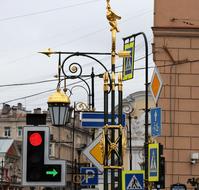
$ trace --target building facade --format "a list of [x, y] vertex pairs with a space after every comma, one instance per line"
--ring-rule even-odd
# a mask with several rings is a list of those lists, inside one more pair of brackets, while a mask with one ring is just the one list
[[[128, 109], [130, 105], [131, 108], [130, 113], [126, 113], [126, 118], [127, 134], [127, 148], [125, 156], [124, 165], [124, 169], [129, 170], [130, 170], [130, 165], [131, 165], [132, 170], [141, 170], [144, 162], [144, 151], [145, 131], [145, 91], [138, 91], [129, 95], [124, 99], [123, 100], [123, 109], [125, 113], [125, 108]], [[152, 96], [150, 92], [149, 91], [148, 98], [148, 107], [150, 108], [155, 107], [155, 104]], [[149, 130], [149, 135], [150, 133], [150, 128]], [[130, 153], [130, 149], [131, 147], [131, 151]], [[150, 118], [150, 113], [149, 116]], [[130, 129], [131, 126], [131, 131]], [[130, 143], [131, 140], [131, 145]]]
[[154, 0], [154, 25], [153, 30], [154, 38], [153, 49], [154, 61], [160, 73], [163, 80], [163, 88], [157, 105], [163, 109], [163, 115], [162, 136], [157, 140], [164, 145], [164, 154], [166, 161], [166, 188], [169, 188], [171, 184], [180, 183], [186, 184], [188, 188], [193, 188], [190, 183], [186, 183], [192, 178], [198, 179], [199, 173], [199, 165], [198, 161], [199, 147], [199, 132], [198, 128], [199, 120], [199, 66], [199, 11], [199, 1], [195, 0], [169, 0], [165, 1], [161, 0]]

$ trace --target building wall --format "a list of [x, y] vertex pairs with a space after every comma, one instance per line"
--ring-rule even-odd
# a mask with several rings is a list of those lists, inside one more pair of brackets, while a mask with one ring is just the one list
[[163, 88], [157, 105], [163, 109], [163, 135], [157, 140], [164, 144], [164, 155], [166, 159], [166, 186], [168, 189], [172, 183], [185, 183], [189, 189], [191, 184], [187, 184], [187, 179], [199, 176], [199, 163], [191, 164], [191, 154], [195, 152], [199, 152], [199, 118], [199, 48], [199, 11], [199, 0], [155, 0], [154, 21], [153, 34], [154, 32], [154, 41], [153, 48], [154, 60], [161, 74], [163, 81]]

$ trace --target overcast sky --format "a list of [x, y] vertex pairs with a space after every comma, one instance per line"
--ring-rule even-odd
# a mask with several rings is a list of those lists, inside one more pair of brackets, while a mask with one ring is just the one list
[[[44, 91], [56, 89], [56, 82], [50, 82], [39, 84], [2, 87], [2, 85], [43, 81], [50, 79], [54, 79], [53, 77], [57, 72], [57, 68], [58, 56], [48, 57], [38, 53], [46, 48], [51, 48], [56, 51], [62, 51], [105, 52], [111, 52], [111, 36], [110, 27], [106, 18], [106, 0], [17, 0], [0, 0], [0, 6], [0, 79], [0, 103], [5, 102], [22, 97], [30, 96]], [[122, 38], [138, 32], [145, 32], [147, 36], [149, 44], [149, 53], [151, 53], [151, 45], [153, 38], [151, 27], [153, 26], [153, 0], [112, 0], [111, 5], [113, 10], [123, 18], [117, 23], [120, 31], [117, 35], [117, 51], [122, 50], [123, 46]], [[47, 108], [47, 98], [54, 91], [27, 98], [9, 102], [10, 105], [15, 105], [20, 102], [30, 110], [38, 107]], [[124, 82], [124, 97], [128, 96], [129, 94], [139, 90], [144, 90], [144, 70], [135, 71], [134, 79]], [[100, 79], [96, 79], [95, 97], [97, 110], [103, 108], [103, 81]], [[79, 62], [82, 66], [85, 74], [90, 74], [91, 66], [96, 66], [95, 73], [100, 73], [104, 71], [93, 62], [87, 59], [77, 59], [71, 61]], [[71, 97], [72, 101], [86, 101], [86, 94], [84, 90], [79, 88], [75, 88]], [[136, 39], [136, 55], [135, 59], [139, 59], [145, 55], [144, 48], [144, 43], [142, 37]], [[96, 56], [109, 69], [111, 65], [111, 61], [109, 56]], [[122, 59], [118, 58], [116, 63], [117, 71], [121, 71], [122, 67]], [[144, 66], [144, 59], [135, 62], [135, 68], [139, 68]], [[153, 67], [152, 54], [149, 57], [149, 65]], [[75, 81], [67, 80], [68, 88], [73, 87], [69, 84]], [[151, 77], [152, 68], [149, 72]]]

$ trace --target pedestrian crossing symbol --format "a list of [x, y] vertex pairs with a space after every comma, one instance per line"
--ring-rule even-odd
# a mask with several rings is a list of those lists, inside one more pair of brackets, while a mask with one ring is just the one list
[[144, 188], [144, 171], [142, 170], [134, 170], [130, 171], [124, 170], [122, 173], [122, 178], [123, 182], [122, 183], [123, 185], [122, 190], [143, 190]]
[[153, 144], [149, 144], [149, 164], [148, 162], [149, 166], [149, 181], [159, 181], [159, 144], [157, 143]]

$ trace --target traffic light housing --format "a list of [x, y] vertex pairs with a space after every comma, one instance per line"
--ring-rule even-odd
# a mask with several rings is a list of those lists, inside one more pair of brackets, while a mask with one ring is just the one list
[[159, 143], [159, 181], [155, 182], [154, 183], [156, 188], [159, 189], [164, 189], [165, 187], [165, 157], [163, 157], [163, 145]]
[[24, 127], [23, 134], [23, 170], [22, 185], [27, 186], [37, 186], [35, 185], [41, 186], [39, 185], [46, 186], [65, 186], [65, 161], [57, 160], [49, 160], [49, 141], [50, 137], [49, 128], [47, 127]]

